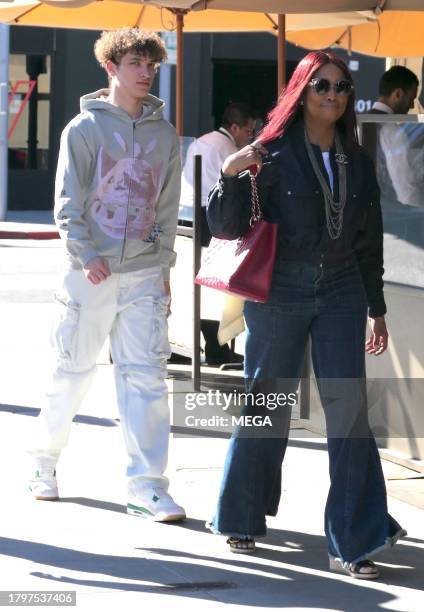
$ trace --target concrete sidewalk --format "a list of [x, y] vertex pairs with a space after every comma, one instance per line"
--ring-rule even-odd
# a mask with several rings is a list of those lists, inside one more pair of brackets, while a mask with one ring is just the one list
[[[86, 611], [104, 607], [170, 610], [225, 610], [258, 609], [367, 611], [382, 610], [423, 611], [424, 539], [422, 501], [411, 484], [421, 482], [415, 473], [383, 461], [389, 489], [397, 498], [389, 497], [389, 510], [409, 533], [394, 549], [375, 559], [382, 564], [383, 579], [369, 584], [329, 572], [323, 526], [323, 516], [329, 481], [325, 440], [294, 428], [283, 469], [283, 494], [278, 517], [269, 520], [269, 535], [259, 543], [257, 555], [248, 558], [229, 553], [224, 538], [210, 534], [203, 525], [213, 512], [227, 445], [227, 439], [180, 437], [171, 438], [169, 472], [172, 493], [186, 508], [189, 520], [178, 525], [152, 524], [126, 514], [125, 457], [116, 406], [112, 369], [104, 353], [92, 386], [73, 425], [70, 442], [58, 466], [61, 502], [34, 502], [27, 491], [29, 467], [25, 453], [43, 397], [47, 367], [49, 330], [53, 313], [52, 294], [60, 276], [61, 260], [57, 243], [45, 241], [32, 248], [29, 240], [0, 242], [0, 457], [2, 492], [0, 539], [0, 590], [71, 590], [77, 593], [77, 610]], [[183, 368], [169, 370], [170, 399], [175, 404], [188, 375]], [[399, 495], [399, 483], [409, 482], [409, 495]]]
[[55, 225], [52, 211], [8, 211], [6, 217], [6, 221], [0, 221], [0, 239], [27, 239], [40, 240], [55, 239], [59, 238], [59, 234]]
[[[259, 545], [257, 554], [248, 558], [228, 553], [224, 538], [210, 534], [203, 525], [213, 512], [227, 445], [226, 439], [182, 437], [171, 439], [169, 470], [172, 494], [187, 508], [188, 521], [177, 525], [152, 524], [126, 514], [125, 459], [114, 395], [112, 366], [100, 365], [92, 387], [74, 423], [70, 443], [58, 466], [61, 502], [34, 502], [27, 492], [28, 465], [25, 453], [43, 395], [48, 326], [51, 313], [47, 304], [1, 304], [0, 335], [2, 339], [0, 358], [2, 381], [0, 389], [0, 460], [3, 490], [0, 547], [0, 576], [3, 590], [24, 590], [77, 591], [77, 610], [91, 610], [107, 606], [116, 609], [165, 609], [203, 610], [232, 609], [336, 610], [351, 611], [397, 610], [416, 612], [423, 610], [424, 542], [422, 509], [389, 497], [390, 511], [410, 534], [394, 548], [379, 555], [383, 577], [377, 582], [367, 583], [329, 572], [323, 528], [323, 515], [328, 484], [328, 468], [325, 441], [295, 430], [301, 437], [291, 439], [283, 471], [283, 494], [279, 515], [269, 520], [269, 534]], [[182, 369], [170, 372], [171, 399], [176, 391], [174, 381], [184, 379]], [[388, 476], [393, 465], [384, 462]]]

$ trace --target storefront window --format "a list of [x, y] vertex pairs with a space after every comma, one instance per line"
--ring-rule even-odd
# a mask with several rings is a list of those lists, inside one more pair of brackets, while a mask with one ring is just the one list
[[418, 288], [424, 288], [424, 124], [422, 115], [370, 115], [362, 124], [362, 132], [364, 144], [375, 161], [377, 176], [381, 192], [381, 202], [384, 230], [384, 239], [385, 281], [392, 282]]
[[[49, 55], [19, 54], [11, 54], [9, 68], [9, 93], [14, 92], [9, 104], [9, 168], [14, 169], [30, 169], [47, 170], [49, 161], [49, 135], [51, 63]], [[20, 80], [19, 87], [15, 88]]]

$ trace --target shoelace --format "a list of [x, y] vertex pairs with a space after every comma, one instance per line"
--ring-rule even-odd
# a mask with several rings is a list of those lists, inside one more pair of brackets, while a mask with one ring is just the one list
[[38, 464], [35, 470], [36, 477], [41, 478], [54, 478], [56, 474], [56, 472], [55, 467], [52, 466], [48, 464], [41, 463], [39, 464]]

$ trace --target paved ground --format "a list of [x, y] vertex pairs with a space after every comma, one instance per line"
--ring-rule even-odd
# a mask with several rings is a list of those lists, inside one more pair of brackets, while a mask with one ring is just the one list
[[30, 238], [38, 240], [43, 239], [51, 239], [59, 236], [53, 220], [53, 215], [51, 211], [8, 211], [6, 217], [5, 221], [0, 221], [0, 239], [28, 239]]
[[[64, 453], [58, 468], [61, 501], [56, 503], [34, 502], [26, 491], [28, 465], [25, 452], [43, 396], [49, 326], [52, 312], [49, 300], [60, 266], [60, 258], [55, 243], [5, 240], [0, 244], [0, 460], [3, 488], [0, 530], [0, 590], [76, 590], [78, 611], [107, 607], [115, 609], [208, 610], [264, 609], [362, 611], [386, 610], [420, 612], [424, 609], [424, 515], [412, 492], [408, 503], [389, 496], [390, 511], [409, 533], [392, 551], [386, 551], [377, 558], [384, 573], [380, 581], [369, 584], [328, 572], [323, 523], [323, 514], [328, 483], [328, 470], [325, 440], [294, 429], [283, 470], [283, 496], [278, 517], [269, 520], [269, 532], [254, 557], [237, 556], [227, 552], [224, 538], [211, 535], [203, 525], [212, 513], [227, 444], [225, 439], [182, 437], [171, 438], [169, 473], [173, 495], [186, 507], [189, 519], [180, 525], [152, 524], [125, 514], [125, 460], [113, 390], [112, 367], [107, 362], [107, 353], [101, 357], [94, 384], [76, 419], [68, 449]], [[176, 401], [184, 375], [183, 368], [170, 369], [171, 400]], [[384, 466], [388, 478], [418, 476], [385, 461]]]

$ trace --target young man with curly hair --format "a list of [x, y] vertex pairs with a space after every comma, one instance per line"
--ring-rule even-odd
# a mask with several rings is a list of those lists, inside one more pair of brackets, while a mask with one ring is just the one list
[[163, 102], [149, 93], [158, 67], [166, 58], [166, 49], [157, 34], [133, 29], [121, 29], [103, 33], [95, 45], [95, 56], [108, 75], [110, 87], [81, 97], [81, 111], [66, 127], [62, 135], [56, 179], [55, 218], [66, 250], [67, 262], [62, 285], [56, 296], [58, 316], [53, 335], [54, 359], [51, 384], [39, 418], [37, 439], [31, 452], [35, 467], [30, 486], [35, 499], [54, 500], [59, 498], [56, 476], [56, 463], [68, 440], [71, 423], [92, 378], [98, 354], [105, 340], [110, 337], [120, 418], [128, 459], [128, 513], [157, 521], [171, 521], [185, 518], [184, 509], [175, 503], [168, 492], [168, 481], [164, 474], [167, 461], [170, 422], [166, 382], [166, 361], [170, 354], [167, 332], [167, 318], [170, 302], [169, 271], [175, 262], [174, 243], [176, 231], [181, 173], [178, 139], [174, 127], [163, 118]]

